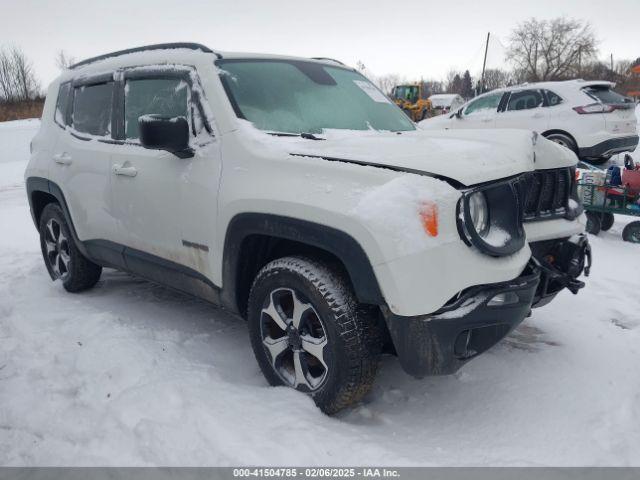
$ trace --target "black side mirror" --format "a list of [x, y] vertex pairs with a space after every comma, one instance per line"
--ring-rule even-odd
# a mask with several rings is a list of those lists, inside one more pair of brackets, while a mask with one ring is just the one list
[[454, 115], [455, 115], [456, 118], [461, 119], [462, 117], [462, 113], [463, 109], [461, 108], [457, 110]]
[[194, 156], [194, 150], [189, 147], [189, 125], [185, 117], [170, 117], [158, 115], [144, 115], [138, 118], [140, 140], [143, 147], [150, 149], [165, 150], [172, 153], [180, 158], [190, 158]]

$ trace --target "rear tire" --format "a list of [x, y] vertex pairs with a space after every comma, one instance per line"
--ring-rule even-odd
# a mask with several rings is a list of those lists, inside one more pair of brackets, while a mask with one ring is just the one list
[[577, 155], [578, 154], [578, 150], [577, 146], [575, 142], [572, 138], [567, 135], [559, 133], [553, 133], [546, 135], [546, 138], [571, 150]]
[[262, 372], [272, 386], [285, 385], [310, 395], [321, 410], [328, 414], [332, 414], [358, 401], [371, 389], [376, 375], [381, 347], [380, 331], [377, 327], [377, 318], [358, 304], [345, 275], [339, 270], [311, 258], [291, 256], [274, 260], [261, 269], [252, 285], [248, 305], [248, 327], [253, 350]]
[[601, 230], [604, 231], [608, 231], [613, 225], [615, 221], [615, 219], [614, 214], [606, 212], [608, 213], [603, 213], [601, 216]]
[[623, 240], [633, 243], [640, 243], [640, 221], [635, 221], [626, 225], [622, 233]]
[[610, 160], [611, 156], [606, 156], [608, 157], [591, 158], [585, 159], [582, 160], [592, 165], [602, 165], [606, 163]]
[[82, 255], [75, 244], [63, 212], [59, 205], [55, 203], [50, 203], [43, 209], [39, 223], [40, 240], [42, 253], [45, 264], [52, 280], [60, 279], [68, 292], [78, 292], [92, 288], [98, 281], [101, 275], [102, 267], [92, 262]]
[[591, 234], [597, 236], [601, 230], [601, 226], [600, 215], [596, 213], [592, 212], [586, 212], [587, 220], [586, 231]]

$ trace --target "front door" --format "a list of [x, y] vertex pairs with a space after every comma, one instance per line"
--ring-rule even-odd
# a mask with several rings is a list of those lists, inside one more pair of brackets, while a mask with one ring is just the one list
[[[192, 144], [200, 140], [198, 129], [201, 122], [195, 120], [198, 114], [194, 107], [197, 100], [192, 95], [192, 77], [183, 70], [170, 71], [150, 68], [124, 71], [121, 82], [122, 102], [121, 143], [114, 146], [112, 158], [112, 189], [120, 243], [135, 250], [192, 269], [208, 277], [210, 261], [205, 250], [210, 238], [202, 238], [190, 232], [192, 223], [215, 225], [216, 196], [220, 160], [216, 142], [195, 149], [195, 157], [184, 159], [166, 151], [143, 148], [139, 140], [139, 118], [144, 115], [155, 114], [170, 117], [184, 117], [190, 124]], [[199, 198], [203, 190], [192, 191], [194, 183], [212, 183], [207, 194], [214, 198]], [[201, 209], [208, 212], [208, 216], [197, 218]], [[210, 177], [193, 179], [194, 173]]]
[[478, 129], [493, 128], [495, 125], [495, 120], [498, 106], [503, 95], [500, 91], [499, 93], [492, 93], [481, 96], [471, 102], [463, 109], [460, 117], [454, 117], [451, 124], [452, 128], [473, 129]]

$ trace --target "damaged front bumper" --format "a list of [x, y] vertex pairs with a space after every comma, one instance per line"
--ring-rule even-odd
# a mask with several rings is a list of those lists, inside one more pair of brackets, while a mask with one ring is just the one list
[[587, 275], [591, 262], [591, 252], [586, 236], [582, 234], [570, 238], [541, 245], [540, 251], [534, 255], [522, 274], [512, 281], [477, 286], [464, 290], [442, 308], [433, 314], [412, 317], [398, 316], [387, 310], [384, 315], [400, 364], [408, 374], [418, 378], [430, 375], [442, 375], [454, 373], [467, 362], [490, 348], [502, 339], [529, 315], [532, 307], [546, 304], [562, 289], [566, 287], [575, 293], [585, 285], [576, 278], [584, 271]]

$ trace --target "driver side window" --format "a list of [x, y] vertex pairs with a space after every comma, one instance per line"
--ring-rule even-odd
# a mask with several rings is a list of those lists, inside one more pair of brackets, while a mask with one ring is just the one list
[[132, 79], [126, 81], [125, 90], [125, 137], [129, 140], [139, 139], [139, 129], [138, 120], [140, 116], [154, 114], [169, 117], [183, 117], [189, 121], [188, 109], [189, 87], [184, 80], [177, 78], [156, 78], [152, 79]]
[[494, 94], [490, 94], [479, 98], [473, 101], [465, 108], [464, 113], [466, 115], [471, 115], [480, 112], [485, 112], [493, 110], [494, 112], [498, 110], [497, 109], [503, 94], [501, 93]]

